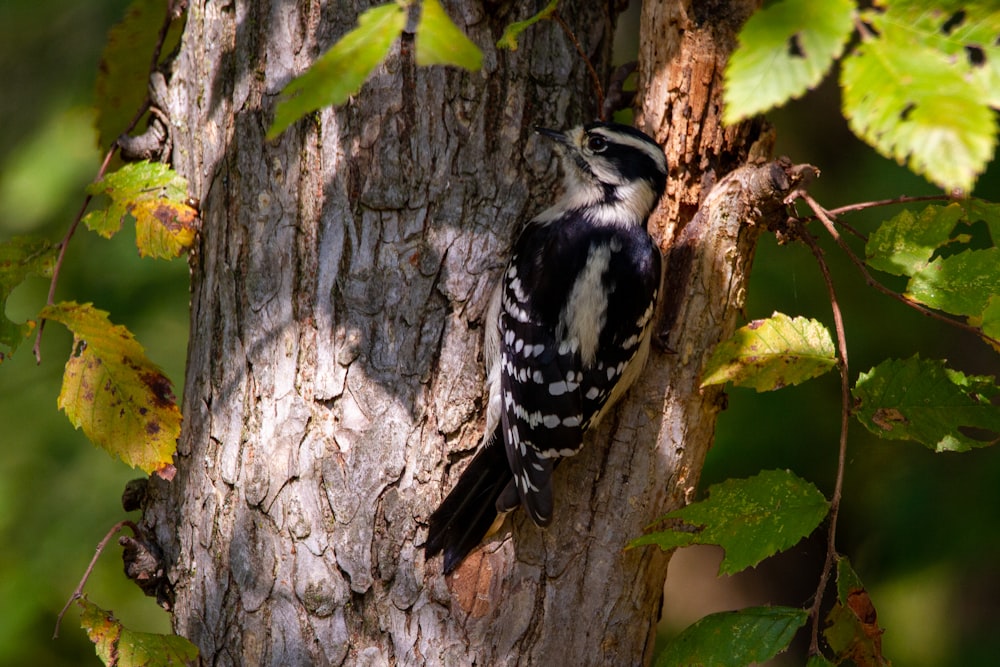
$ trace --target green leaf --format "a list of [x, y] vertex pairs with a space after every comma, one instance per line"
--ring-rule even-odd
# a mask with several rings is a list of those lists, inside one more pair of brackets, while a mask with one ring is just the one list
[[982, 250], [968, 250], [951, 256], [936, 258], [910, 279], [905, 295], [925, 305], [954, 314], [981, 316], [992, 297], [1000, 293], [1000, 249], [994, 247]]
[[888, 29], [908, 37], [947, 56], [955, 69], [979, 90], [984, 102], [995, 108], [1000, 108], [1000, 43], [995, 39], [1000, 32], [1000, 7], [994, 2], [957, 1], [928, 3], [924, 0], [883, 2], [885, 11], [866, 15], [880, 32]]
[[843, 110], [852, 131], [882, 154], [895, 160], [946, 189], [960, 188], [968, 191], [993, 155], [997, 137], [997, 123], [993, 112], [976, 86], [966, 79], [946, 55], [916, 41], [904, 30], [885, 25], [885, 31], [877, 38], [868, 39], [843, 60], [841, 83], [843, 90]]
[[675, 667], [681, 665], [697, 665], [707, 667], [743, 667], [750, 664], [767, 661], [787, 648], [795, 634], [805, 623], [809, 613], [801, 609], [785, 607], [755, 607], [736, 611], [715, 613], [704, 617], [686, 629], [667, 645], [656, 661], [657, 667]]
[[540, 12], [523, 21], [515, 22], [507, 26], [503, 34], [496, 44], [498, 48], [516, 51], [518, 47], [517, 39], [521, 33], [536, 23], [542, 20], [547, 20], [553, 15], [557, 8], [559, 0], [551, 0]]
[[4, 242], [0, 243], [0, 364], [9, 355], [13, 354], [21, 343], [31, 334], [35, 327], [35, 322], [31, 320], [21, 324], [7, 318], [6, 312], [7, 300], [14, 289], [30, 276], [51, 278], [59, 248], [45, 239], [26, 236], [20, 236]]
[[728, 124], [753, 116], [801, 95], [818, 84], [836, 59], [841, 55], [852, 32], [855, 7], [853, 0], [831, 0], [824, 2], [809, 0], [781, 0], [753, 14], [740, 32], [739, 46], [730, 59], [725, 75], [725, 100], [724, 121]]
[[827, 617], [827, 627], [824, 634], [831, 649], [835, 652], [839, 663], [850, 659], [854, 664], [872, 667], [889, 664], [882, 654], [881, 639], [882, 631], [878, 624], [875, 607], [867, 591], [846, 557], [840, 557], [837, 563], [837, 577], [838, 601]]
[[471, 71], [477, 71], [481, 68], [483, 56], [481, 51], [450, 19], [438, 0], [423, 0], [421, 8], [421, 17], [416, 30], [416, 62], [418, 66], [449, 65], [461, 67]]
[[787, 471], [764, 471], [757, 476], [745, 479], [732, 479], [709, 487], [708, 498], [667, 514], [662, 520], [679, 520], [686, 524], [679, 529], [672, 529], [643, 536], [630, 543], [630, 547], [655, 543], [665, 549], [692, 544], [716, 544], [725, 548], [725, 556], [720, 566], [720, 574], [733, 574], [758, 563], [764, 559], [795, 544], [814, 530], [828, 513], [829, 505], [822, 493], [812, 484]]
[[[98, 70], [95, 95], [99, 146], [107, 148], [124, 132], [135, 113], [139, 110], [147, 94], [153, 50], [166, 17], [166, 3], [162, 0], [135, 0], [128, 8], [122, 21], [111, 28]], [[171, 53], [179, 42], [183, 21], [173, 20], [161, 49], [161, 57]]]
[[946, 367], [941, 360], [923, 360], [915, 356], [906, 360], [887, 360], [860, 376], [853, 391], [856, 417], [871, 431], [882, 438], [914, 440], [936, 451], [962, 451], [993, 444], [1000, 438], [1000, 407], [992, 403], [1000, 392], [991, 376], [969, 376]]
[[79, 598], [76, 603], [82, 608], [81, 619], [81, 626], [95, 645], [96, 653], [105, 665], [119, 667], [172, 667], [195, 664], [199, 656], [198, 649], [185, 638], [175, 635], [165, 635], [133, 631], [123, 626], [111, 613], [100, 608], [85, 598]]
[[187, 182], [166, 164], [143, 161], [126, 165], [99, 181], [88, 186], [88, 193], [106, 195], [112, 201], [107, 208], [91, 211], [82, 219], [88, 228], [107, 238], [117, 233], [127, 216], [136, 220], [137, 244], [141, 255], [169, 259], [177, 256], [193, 243], [198, 222], [197, 212], [188, 202]]
[[807, 660], [806, 667], [837, 667], [835, 663], [831, 662], [822, 655], [813, 655]]
[[817, 321], [800, 317], [792, 318], [776, 312], [771, 318], [753, 321], [735, 332], [732, 338], [719, 344], [714, 350], [703, 373], [702, 386], [732, 382], [738, 386], [751, 387], [760, 392], [797, 384], [825, 373], [835, 366], [837, 361], [833, 341], [827, 328]]
[[979, 200], [968, 200], [943, 206], [929, 205], [918, 216], [909, 211], [903, 211], [882, 225], [870, 237], [866, 246], [867, 261], [870, 266], [892, 274], [910, 276], [905, 294], [912, 300], [949, 313], [968, 316], [970, 324], [983, 327], [986, 334], [996, 336], [998, 312], [995, 298], [1000, 292], [1000, 250], [996, 246], [985, 248], [973, 245], [975, 226], [985, 223], [994, 239], [1000, 237], [1000, 206]]
[[407, 13], [401, 5], [393, 2], [368, 9], [359, 15], [358, 26], [344, 36], [325, 53], [303, 74], [292, 81], [282, 90], [275, 113], [275, 119], [267, 134], [268, 139], [274, 139], [289, 126], [308, 113], [329, 105], [341, 105], [358, 92], [370, 74], [384, 59], [405, 26]]
[[63, 323], [74, 334], [73, 351], [66, 365], [58, 405], [76, 428], [82, 428], [91, 442], [131, 465], [166, 478], [173, 474], [172, 458], [180, 432], [181, 416], [172, 392], [170, 380], [147, 358], [143, 349], [125, 327], [111, 324], [106, 313], [89, 305], [67, 302], [45, 307], [40, 316]]
[[928, 206], [918, 215], [909, 210], [904, 210], [880, 226], [869, 238], [866, 245], [866, 262], [873, 268], [895, 275], [910, 276], [927, 266], [935, 251], [950, 242], [952, 233], [959, 221], [966, 217], [964, 208], [956, 202], [946, 206]]

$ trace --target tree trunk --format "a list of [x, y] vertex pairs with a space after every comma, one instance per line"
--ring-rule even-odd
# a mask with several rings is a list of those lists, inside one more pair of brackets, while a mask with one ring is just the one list
[[[303, 120], [271, 144], [263, 140], [279, 89], [354, 25], [358, 9], [324, 2], [193, 1], [168, 89], [175, 164], [201, 202], [204, 226], [192, 267], [192, 326], [176, 477], [172, 483], [154, 482], [143, 523], [163, 551], [173, 596], [174, 628], [199, 646], [203, 663], [244, 665], [355, 664], [373, 665], [636, 664], [651, 657], [667, 559], [654, 549], [622, 550], [650, 521], [691, 496], [713, 434], [720, 392], [698, 390], [699, 367], [712, 345], [731, 331], [741, 304], [755, 233], [732, 214], [688, 224], [710, 183], [743, 161], [758, 126], [722, 130], [718, 120], [721, 66], [750, 3], [734, 2], [702, 18], [676, 3], [646, 3], [640, 56], [641, 127], [666, 142], [673, 175], [655, 230], [667, 252], [666, 352], [654, 354], [649, 371], [623, 406], [555, 476], [556, 515], [549, 530], [538, 529], [518, 513], [448, 578], [421, 551], [429, 515], [451, 486], [481, 437], [483, 311], [518, 224], [549, 204], [557, 177], [554, 156], [533, 134], [533, 125], [567, 127], [596, 116], [590, 78], [574, 46], [556, 22], [544, 21], [522, 34], [517, 52], [493, 47], [505, 26], [531, 12], [505, 3], [446, 3], [450, 15], [485, 52], [482, 73], [414, 66], [412, 37], [404, 37], [350, 103]], [[582, 1], [560, 3], [560, 14], [601, 73], [608, 69], [615, 10]]]

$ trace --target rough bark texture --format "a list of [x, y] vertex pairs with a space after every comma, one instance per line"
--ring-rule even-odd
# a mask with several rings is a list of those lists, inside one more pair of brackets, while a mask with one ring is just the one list
[[[747, 7], [714, 2], [709, 16], [667, 2], [644, 10], [641, 62], [642, 126], [666, 142], [674, 171], [656, 231], [668, 251], [666, 353], [659, 353], [630, 399], [555, 476], [556, 519], [544, 532], [517, 516], [448, 578], [420, 550], [429, 516], [480, 439], [483, 371], [480, 356], [482, 311], [517, 224], [548, 202], [556, 175], [552, 153], [531, 135], [533, 125], [569, 126], [593, 116], [589, 79], [575, 49], [555, 23], [546, 21], [522, 35], [518, 52], [498, 52], [492, 46], [507, 24], [531, 12], [502, 3], [446, 3], [451, 15], [486, 53], [483, 73], [415, 67], [410, 39], [403, 39], [351, 103], [300, 123], [274, 143], [263, 142], [279, 89], [353, 25], [358, 8], [336, 2], [193, 1], [169, 88], [175, 163], [203, 205], [204, 228], [193, 266], [192, 332], [176, 480], [154, 485], [143, 523], [163, 550], [174, 595], [175, 629], [199, 645], [205, 664], [594, 665], [640, 663], [651, 655], [667, 558], [653, 549], [622, 551], [647, 523], [690, 496], [712, 437], [720, 393], [698, 390], [698, 373], [710, 346], [731, 331], [740, 307], [755, 234], [740, 207], [755, 204], [734, 178], [716, 213], [690, 221], [707, 185], [743, 161], [756, 126], [721, 131], [718, 120], [721, 65]], [[582, 1], [559, 10], [600, 69], [606, 69], [614, 10]]]

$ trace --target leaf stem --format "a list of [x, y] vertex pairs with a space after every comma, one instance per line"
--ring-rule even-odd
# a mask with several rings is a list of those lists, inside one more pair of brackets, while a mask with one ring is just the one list
[[920, 304], [915, 301], [884, 286], [872, 276], [863, 262], [837, 232], [835, 221], [836, 214], [847, 210], [854, 211], [873, 206], [943, 198], [942, 196], [911, 197], [901, 197], [897, 199], [863, 203], [827, 211], [805, 191], [797, 191], [797, 195], [805, 201], [815, 213], [815, 217], [800, 219], [801, 223], [817, 218], [862, 275], [867, 285], [911, 308], [922, 314], [973, 334], [982, 340], [1000, 349], [1000, 341], [988, 335], [979, 328], [941, 314]]
[[[820, 613], [824, 593], [837, 555], [835, 539], [846, 465], [847, 440], [850, 414], [850, 389], [848, 356], [845, 331], [842, 314], [833, 284], [829, 268], [816, 241], [803, 227], [800, 236], [813, 252], [827, 288], [832, 309], [840, 363], [841, 392], [841, 425], [836, 478], [830, 506], [826, 556], [810, 612], [812, 619], [809, 655], [820, 655], [819, 642]], [[809, 197], [803, 191], [802, 196]]]
[[134, 537], [138, 537], [139, 533], [139, 529], [135, 523], [129, 520], [122, 520], [113, 526], [99, 543], [95, 553], [77, 587], [60, 612], [57, 617], [54, 631], [52, 639], [58, 639], [61, 622], [70, 605], [76, 600], [82, 597], [83, 589], [93, 570], [99, 557], [101, 556], [108, 543], [113, 536], [124, 527], [128, 527], [132, 532]]

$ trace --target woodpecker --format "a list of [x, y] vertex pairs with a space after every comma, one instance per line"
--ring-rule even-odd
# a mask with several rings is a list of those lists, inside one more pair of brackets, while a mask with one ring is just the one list
[[488, 307], [484, 348], [487, 371], [486, 430], [479, 450], [430, 520], [425, 552], [428, 559], [444, 551], [444, 573], [452, 572], [508, 512], [521, 506], [536, 525], [545, 527], [553, 520], [552, 471], [559, 460], [579, 452], [585, 430], [597, 424], [634, 381], [648, 357], [651, 325], [661, 274], [661, 254], [646, 230], [647, 220], [665, 190], [667, 167], [663, 151], [650, 137], [631, 127], [613, 123], [592, 123], [564, 132], [536, 127], [536, 133], [554, 142], [564, 174], [564, 191], [556, 203], [529, 221], [514, 244], [508, 263]]

